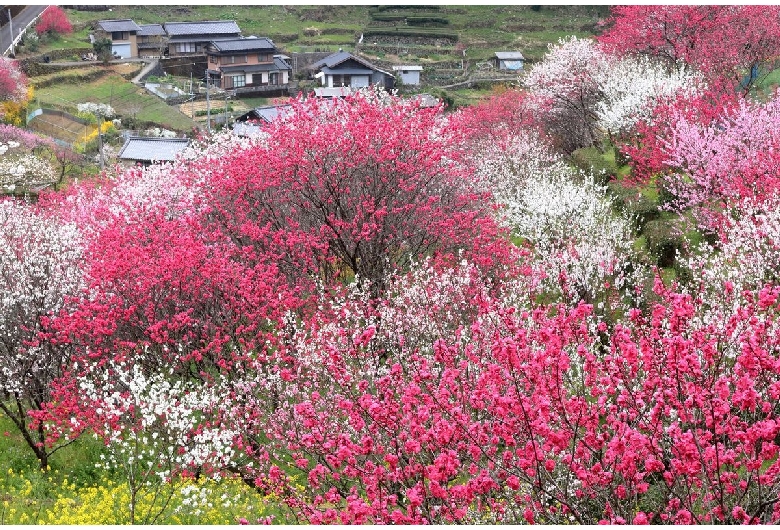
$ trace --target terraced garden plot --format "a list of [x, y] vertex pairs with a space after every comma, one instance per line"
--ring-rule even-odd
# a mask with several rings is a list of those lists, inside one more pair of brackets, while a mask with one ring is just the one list
[[33, 130], [37, 132], [51, 137], [71, 145], [78, 143], [83, 143], [88, 136], [96, 130], [96, 125], [86, 125], [75, 120], [65, 115], [49, 114], [42, 114], [32, 119], [28, 126]]

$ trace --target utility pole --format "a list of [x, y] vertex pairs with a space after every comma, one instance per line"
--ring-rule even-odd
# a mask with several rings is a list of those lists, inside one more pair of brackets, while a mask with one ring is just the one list
[[209, 94], [210, 86], [210, 75], [208, 71], [206, 73], [206, 91], [207, 113], [207, 130], [210, 135], [211, 132], [210, 109], [210, 98]]
[[104, 169], [105, 162], [104, 161], [103, 149], [102, 132], [102, 128], [103, 116], [99, 114], [98, 123], [98, 127], [99, 159], [101, 171]]
[[12, 19], [11, 11], [12, 10], [8, 9], [9, 22], [9, 26], [11, 39], [11, 56], [15, 58], [14, 37]]

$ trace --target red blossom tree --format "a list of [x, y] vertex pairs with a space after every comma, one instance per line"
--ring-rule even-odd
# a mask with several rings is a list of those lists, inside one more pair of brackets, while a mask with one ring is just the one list
[[615, 6], [607, 23], [607, 29], [599, 38], [600, 42], [617, 54], [645, 54], [667, 60], [671, 65], [681, 62], [691, 65], [703, 73], [712, 85], [727, 91], [740, 90], [746, 94], [757, 80], [758, 70], [769, 71], [780, 53], [780, 7], [765, 5], [732, 5], [728, 6], [700, 5], [636, 5], [632, 6]]
[[63, 10], [59, 6], [51, 5], [46, 8], [42, 14], [40, 20], [35, 28], [38, 36], [46, 33], [53, 34], [68, 34], [73, 32], [72, 26]]
[[250, 149], [240, 150], [217, 161], [209, 197], [211, 214], [244, 249], [284, 249], [287, 260], [295, 259], [288, 271], [298, 278], [303, 273], [314, 274], [327, 282], [354, 276], [370, 283], [377, 294], [390, 273], [406, 267], [410, 260], [434, 252], [454, 253], [461, 250], [483, 256], [498, 232], [490, 216], [489, 194], [477, 192], [471, 182], [470, 173], [440, 108], [427, 109], [393, 98], [377, 101], [360, 94], [342, 101], [311, 100], [294, 104], [296, 118], [280, 121], [268, 128], [269, 140]]

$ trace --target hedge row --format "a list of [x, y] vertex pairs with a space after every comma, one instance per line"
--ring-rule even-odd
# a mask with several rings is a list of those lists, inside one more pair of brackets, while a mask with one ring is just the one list
[[379, 27], [367, 27], [364, 31], [364, 35], [368, 36], [373, 35], [396, 36], [407, 36], [442, 39], [458, 41], [458, 34], [442, 30], [437, 28], [411, 27], [402, 27], [396, 26], [387, 28]]
[[102, 68], [93, 68], [88, 70], [67, 70], [60, 73], [52, 74], [45, 77], [39, 77], [32, 79], [33, 86], [39, 89], [58, 84], [80, 84], [92, 82], [103, 77], [110, 71]]

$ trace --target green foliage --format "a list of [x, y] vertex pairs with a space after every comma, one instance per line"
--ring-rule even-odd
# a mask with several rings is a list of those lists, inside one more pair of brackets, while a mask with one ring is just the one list
[[644, 227], [648, 222], [659, 218], [660, 212], [656, 201], [654, 200], [641, 190], [634, 187], [626, 186], [622, 181], [616, 180], [611, 180], [607, 185], [611, 195], [614, 197], [615, 202], [618, 207], [625, 211], [628, 216], [636, 220], [638, 230], [642, 231]]
[[107, 38], [103, 38], [101, 39], [95, 39], [93, 46], [94, 51], [98, 58], [102, 61], [106, 62], [112, 58], [112, 43], [111, 39]]
[[579, 148], [571, 154], [571, 161], [574, 166], [586, 171], [592, 171], [598, 183], [605, 184], [618, 174], [619, 169], [615, 161], [613, 149], [608, 149], [603, 152], [595, 147]]
[[677, 253], [685, 247], [686, 240], [684, 234], [675, 223], [667, 219], [660, 218], [650, 221], [645, 224], [643, 233], [647, 243], [647, 248], [658, 266], [662, 268], [668, 268], [673, 267], [676, 261]]

